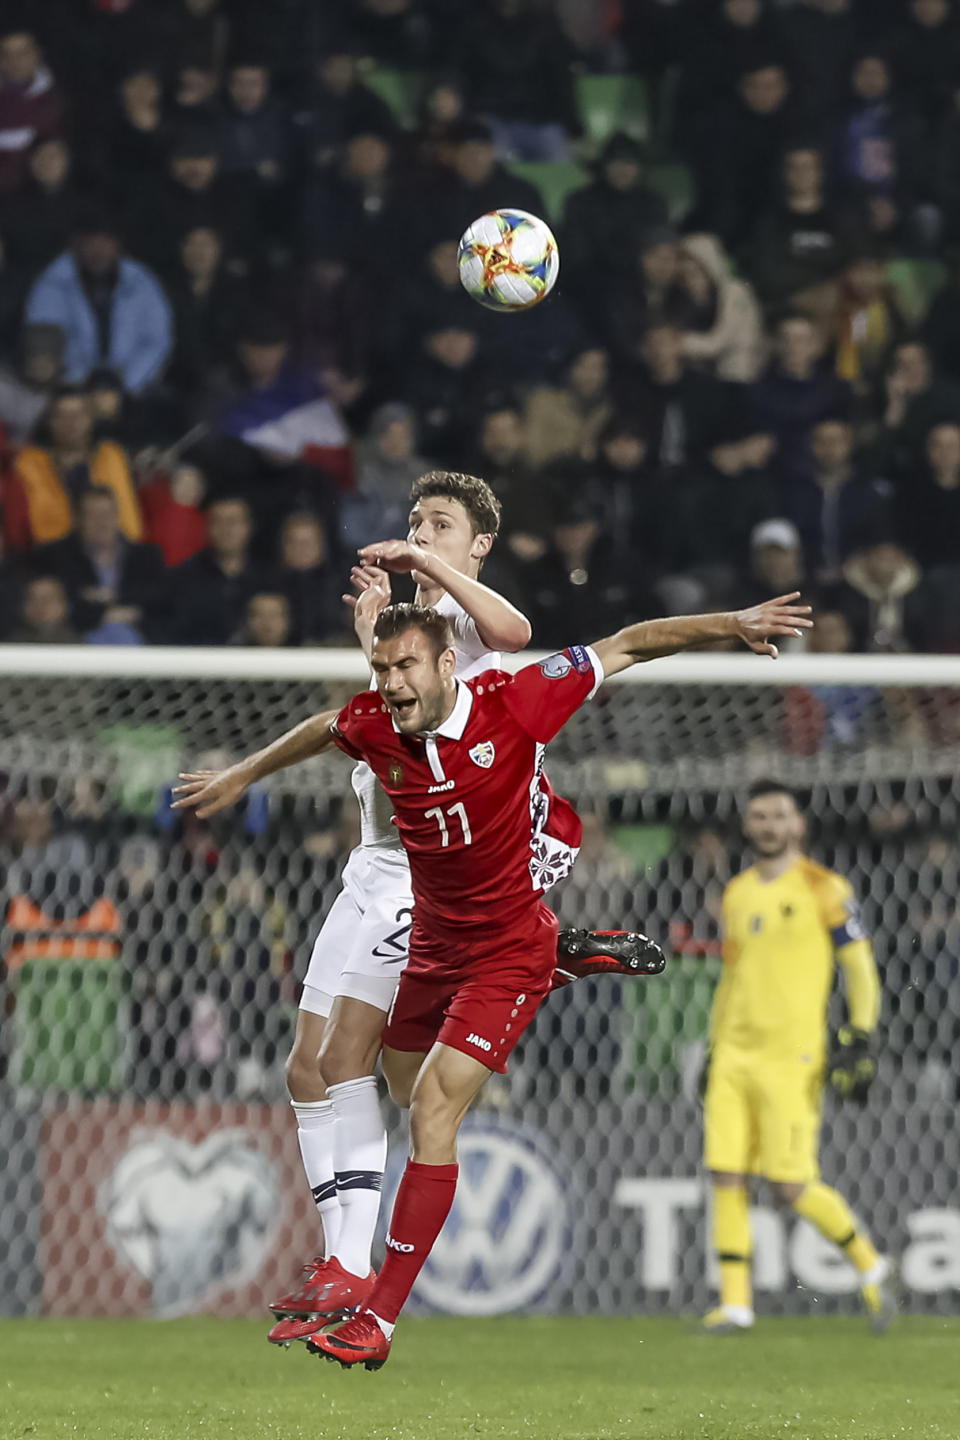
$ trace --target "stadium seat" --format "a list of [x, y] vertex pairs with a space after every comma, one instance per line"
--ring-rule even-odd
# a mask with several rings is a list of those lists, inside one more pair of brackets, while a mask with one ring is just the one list
[[646, 173], [646, 180], [652, 188], [662, 194], [668, 205], [671, 221], [676, 222], [683, 220], [693, 207], [694, 199], [694, 185], [692, 172], [686, 165], [675, 163], [650, 166]]
[[894, 259], [887, 264], [887, 279], [898, 295], [910, 320], [916, 321], [925, 317], [933, 298], [946, 282], [948, 274], [947, 266], [938, 259]]
[[14, 1085], [89, 1092], [119, 1091], [125, 1082], [130, 1050], [125, 972], [120, 959], [111, 960], [40, 959], [29, 961], [18, 971], [11, 1025], [11, 1078]]
[[420, 72], [378, 67], [363, 71], [363, 82], [389, 106], [399, 124], [405, 128], [412, 128], [416, 121], [417, 107], [424, 85], [424, 77]]
[[577, 78], [576, 87], [578, 109], [585, 134], [599, 149], [616, 131], [623, 131], [638, 140], [648, 140], [650, 135], [649, 97], [646, 83], [638, 77], [623, 75], [585, 75]]
[[654, 984], [624, 985], [621, 1004], [622, 1077], [640, 1087], [645, 1094], [674, 1098], [683, 1093], [692, 1094], [705, 1047], [713, 994], [721, 967], [720, 958], [671, 955], [665, 972]]
[[590, 179], [588, 172], [574, 162], [514, 162], [509, 167], [510, 172], [534, 184], [540, 191], [544, 199], [547, 213], [545, 217], [555, 224], [561, 219], [567, 197], [571, 192], [584, 186]]
[[614, 838], [618, 848], [626, 854], [639, 868], [654, 865], [671, 853], [675, 842], [675, 832], [670, 825], [627, 825], [615, 827]]

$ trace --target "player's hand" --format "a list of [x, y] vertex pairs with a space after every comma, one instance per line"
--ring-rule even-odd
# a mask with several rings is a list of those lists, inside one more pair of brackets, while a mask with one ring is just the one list
[[795, 603], [799, 600], [800, 592], [792, 592], [734, 614], [737, 635], [756, 653], [776, 659], [779, 652], [772, 638], [778, 636], [790, 636], [799, 637], [804, 629], [812, 628], [814, 622], [809, 618], [812, 606]]
[[396, 573], [424, 572], [429, 562], [426, 552], [409, 540], [388, 540], [363, 547], [357, 552], [363, 565], [372, 565]]
[[355, 594], [347, 593], [341, 597], [349, 606], [372, 623], [381, 610], [391, 603], [392, 595], [389, 576], [386, 571], [370, 565], [356, 565], [351, 568], [350, 580], [356, 590]]
[[849, 1099], [862, 1107], [866, 1104], [868, 1092], [877, 1074], [877, 1063], [872, 1051], [870, 1036], [866, 1032], [844, 1025], [837, 1034], [830, 1063], [829, 1078], [831, 1086], [837, 1095], [844, 1099]]
[[174, 787], [172, 793], [176, 798], [172, 805], [172, 809], [194, 809], [199, 819], [204, 819], [236, 803], [245, 793], [252, 779], [239, 764], [220, 771], [206, 771], [181, 773], [178, 778], [182, 783]]

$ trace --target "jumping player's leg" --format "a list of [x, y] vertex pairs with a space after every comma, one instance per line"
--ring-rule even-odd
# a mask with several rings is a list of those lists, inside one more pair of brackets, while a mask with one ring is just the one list
[[[294, 1041], [286, 1063], [286, 1081], [297, 1123], [299, 1144], [305, 1172], [323, 1226], [324, 1254], [329, 1256], [339, 1228], [339, 1209], [334, 1178], [333, 1138], [334, 1134], [334, 1113], [319, 1066], [319, 1056], [328, 1024], [327, 1015], [301, 1007], [298, 1011]], [[320, 992], [313, 991], [324, 1010], [331, 1001]]]
[[446, 1219], [453, 1202], [458, 1173], [456, 1153], [457, 1132], [471, 1104], [491, 1075], [491, 1069], [475, 1058], [439, 1042], [434, 1045], [418, 1072], [412, 1091], [410, 1109], [411, 1155], [401, 1180], [390, 1221], [384, 1264], [365, 1306], [376, 1317], [387, 1338]]
[[[306, 1277], [293, 1292], [270, 1304], [275, 1315], [296, 1318], [301, 1325], [274, 1327], [269, 1338], [280, 1345], [305, 1336], [299, 1331], [319, 1314], [326, 1314], [325, 1306], [330, 1293], [328, 1270], [341, 1230], [342, 1208], [335, 1175], [337, 1118], [335, 1102], [328, 1096], [319, 1056], [324, 1041], [333, 1041], [330, 1019], [340, 987], [344, 969], [365, 937], [375, 949], [378, 939], [365, 934], [366, 907], [361, 898], [376, 889], [376, 866], [361, 848], [354, 851], [343, 873], [344, 888], [337, 896], [315, 940], [304, 983], [294, 1043], [287, 1065], [288, 1086], [298, 1125], [298, 1136], [307, 1180], [322, 1218], [324, 1234], [323, 1254], [306, 1265]], [[388, 1008], [395, 982], [389, 984], [383, 1012]], [[337, 1271], [337, 1284], [346, 1283]]]
[[385, 1045], [382, 1054], [382, 1067], [391, 1098], [400, 1108], [410, 1108], [414, 1086], [421, 1068], [427, 1058], [427, 1051], [400, 1051]]
[[363, 1308], [341, 1326], [311, 1337], [307, 1350], [347, 1366], [361, 1363], [371, 1369], [379, 1368], [389, 1355], [393, 1326], [452, 1207], [457, 1182], [456, 1139], [465, 1114], [492, 1072], [505, 1073], [508, 1057], [547, 994], [557, 923], [543, 906], [529, 945], [530, 956], [545, 962], [521, 981], [522, 970], [505, 970], [510, 979], [471, 978], [458, 984], [447, 975], [404, 973], [385, 1033], [384, 1068], [397, 1099], [410, 1087], [411, 1155], [399, 1187], [386, 1240], [386, 1259]]
[[322, 1223], [322, 1249], [305, 1266], [296, 1286], [268, 1304], [278, 1321], [267, 1335], [272, 1344], [289, 1344], [292, 1339], [302, 1338], [298, 1330], [316, 1314], [326, 1266], [339, 1232], [340, 1212], [334, 1169], [334, 1109], [326, 1094], [318, 1059], [333, 998], [316, 988], [304, 986], [294, 1040], [286, 1065], [286, 1081], [297, 1124], [297, 1136], [306, 1179]]
[[334, 1115], [333, 1155], [340, 1223], [336, 1240], [327, 1252], [349, 1276], [366, 1277], [370, 1273], [372, 1244], [378, 1218], [387, 1147], [387, 1136], [374, 1074], [387, 1010], [395, 987], [391, 978], [378, 1005], [342, 993], [335, 998], [319, 1056], [319, 1066]]

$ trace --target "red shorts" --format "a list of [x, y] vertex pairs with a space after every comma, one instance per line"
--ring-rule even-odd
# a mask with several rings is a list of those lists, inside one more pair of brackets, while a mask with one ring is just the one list
[[383, 1033], [383, 1045], [399, 1051], [427, 1053], [436, 1040], [476, 1059], [493, 1071], [505, 1073], [509, 1055], [534, 1017], [544, 996], [550, 991], [556, 960], [557, 920], [551, 911], [541, 904], [535, 923], [535, 933], [519, 946], [516, 941], [497, 947], [496, 940], [475, 965], [468, 960], [458, 969], [418, 968], [414, 962], [403, 972]]

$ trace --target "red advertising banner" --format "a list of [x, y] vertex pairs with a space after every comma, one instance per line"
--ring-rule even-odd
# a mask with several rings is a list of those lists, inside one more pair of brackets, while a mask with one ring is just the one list
[[268, 1298], [290, 1288], [300, 1265], [321, 1247], [319, 1221], [303, 1176], [293, 1118], [287, 1105], [135, 1105], [97, 1101], [52, 1114], [44, 1122], [41, 1139], [42, 1231], [40, 1264], [44, 1279], [44, 1310], [51, 1315], [167, 1316], [207, 1312], [231, 1316], [264, 1314]]

